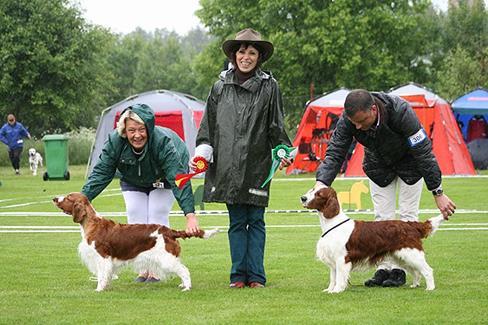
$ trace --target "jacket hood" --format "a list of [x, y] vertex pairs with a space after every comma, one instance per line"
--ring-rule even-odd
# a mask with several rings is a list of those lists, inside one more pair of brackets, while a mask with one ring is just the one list
[[148, 105], [144, 104], [136, 104], [127, 108], [127, 109], [131, 109], [135, 114], [137, 114], [144, 122], [149, 136], [153, 133], [155, 125], [155, 117], [154, 112]]

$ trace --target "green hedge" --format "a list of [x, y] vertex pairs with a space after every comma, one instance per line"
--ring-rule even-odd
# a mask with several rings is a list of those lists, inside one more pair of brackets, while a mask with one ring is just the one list
[[[87, 164], [90, 152], [95, 136], [96, 131], [93, 129], [81, 128], [81, 129], [64, 134], [69, 138], [68, 142], [69, 160], [69, 165], [80, 165]], [[28, 152], [29, 148], [35, 148], [45, 159], [44, 148], [44, 144], [42, 139], [26, 139], [24, 142], [24, 149], [21, 158], [21, 167], [28, 167]], [[10, 166], [11, 164], [8, 155], [7, 146], [0, 142], [0, 166]]]

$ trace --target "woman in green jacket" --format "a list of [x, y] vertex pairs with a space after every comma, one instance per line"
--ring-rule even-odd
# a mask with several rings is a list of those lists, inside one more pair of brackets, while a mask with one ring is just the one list
[[[206, 110], [198, 133], [196, 155], [203, 155], [210, 163], [205, 177], [204, 194], [204, 202], [225, 202], [229, 213], [230, 224], [228, 232], [232, 262], [230, 281], [230, 288], [242, 288], [247, 285], [253, 288], [265, 287], [266, 279], [264, 265], [265, 231], [264, 212], [269, 200], [269, 182], [265, 187], [261, 188], [268, 175], [272, 165], [271, 150], [281, 144], [292, 146], [284, 128], [282, 98], [276, 79], [260, 69], [261, 64], [271, 57], [273, 50], [272, 43], [262, 40], [259, 33], [251, 29], [245, 29], [238, 33], [235, 40], [229, 40], [223, 43], [223, 50], [234, 67], [223, 72], [217, 82], [213, 85], [206, 103]], [[190, 167], [196, 168], [193, 158]], [[285, 166], [291, 162], [287, 160], [282, 162]]]
[[[161, 224], [169, 227], [169, 216], [175, 197], [186, 218], [187, 223], [186, 232], [191, 233], [198, 231], [198, 221], [194, 211], [194, 198], [192, 192], [191, 183], [187, 183], [180, 191], [175, 184], [175, 175], [188, 172], [189, 153], [184, 143], [175, 132], [167, 128], [155, 126], [155, 120], [154, 113], [150, 107], [144, 104], [136, 104], [129, 107], [122, 112], [116, 129], [109, 135], [98, 161], [82, 189], [82, 193], [91, 201], [109, 185], [117, 171], [120, 177], [120, 184], [126, 206], [128, 224]], [[160, 280], [154, 275], [143, 271], [135, 281], [142, 282], [154, 282]]]

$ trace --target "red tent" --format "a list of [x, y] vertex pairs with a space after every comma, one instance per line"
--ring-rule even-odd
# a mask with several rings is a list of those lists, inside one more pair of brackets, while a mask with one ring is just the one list
[[347, 95], [350, 91], [346, 89], [340, 89], [313, 100], [307, 104], [305, 111], [293, 142], [293, 146], [298, 148], [298, 152], [293, 164], [287, 168], [287, 172], [290, 173], [295, 170], [305, 172], [311, 172], [315, 171], [320, 163], [324, 158], [327, 145], [333, 130], [338, 119], [342, 113], [345, 99]]
[[[421, 86], [412, 83], [395, 89], [390, 92], [390, 93], [401, 97], [408, 101], [418, 116], [427, 134], [430, 138], [433, 144], [433, 151], [438, 161], [443, 175], [476, 175], [472, 161], [448, 102]], [[356, 146], [345, 171], [345, 176], [363, 176], [365, 175], [362, 169], [362, 162], [364, 154], [364, 148], [359, 144]], [[296, 169], [310, 172], [315, 170], [318, 166], [318, 162], [314, 162], [315, 169], [303, 169], [303, 155], [298, 154], [296, 159], [293, 165], [289, 166], [287, 171], [290, 172]], [[307, 139], [301, 131], [307, 128], [301, 125], [307, 123], [303, 118], [294, 142], [294, 146], [301, 145], [305, 147], [303, 144]], [[308, 104], [305, 115], [311, 106], [318, 110], [318, 106], [315, 102], [324, 97], [322, 97]], [[320, 154], [325, 153], [317, 157], [321, 159], [325, 156], [326, 144], [320, 148]], [[327, 127], [327, 124], [319, 125], [315, 125], [309, 122], [309, 128], [314, 128]], [[324, 105], [320, 108], [325, 112], [331, 111], [331, 107]], [[343, 104], [349, 90], [343, 95], [341, 111], [343, 110]], [[338, 112], [336, 106], [333, 111]]]

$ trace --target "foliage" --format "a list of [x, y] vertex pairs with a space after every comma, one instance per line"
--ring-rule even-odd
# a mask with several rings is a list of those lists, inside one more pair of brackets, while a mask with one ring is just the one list
[[106, 74], [106, 61], [104, 57], [105, 45], [113, 37], [104, 30], [97, 27], [88, 26], [75, 8], [69, 6], [68, 0], [5, 0], [0, 2], [0, 85], [0, 110], [2, 117], [8, 112], [14, 112], [36, 136], [43, 132], [60, 128], [65, 129], [93, 124], [96, 114], [94, 108], [97, 102], [102, 101], [110, 79]]
[[[334, 1], [300, 1], [274, 0], [249, 3], [244, 9], [238, 1], [201, 0], [202, 9], [196, 13], [221, 45], [224, 38], [233, 37], [238, 30], [247, 27], [252, 27], [259, 31], [275, 45], [275, 54], [266, 65], [273, 73], [280, 83], [284, 97], [300, 96], [307, 99], [312, 82], [317, 93], [329, 92], [340, 87], [385, 90], [393, 86], [410, 81], [424, 82], [431, 78], [428, 57], [430, 53], [429, 38], [432, 34], [427, 32], [428, 23], [423, 18], [429, 14], [433, 14], [429, 1], [361, 1], [360, 5], [354, 0]], [[292, 107], [286, 107], [287, 111], [294, 110], [300, 113], [294, 115], [300, 116], [303, 108], [304, 100], [298, 105], [292, 100], [288, 100]], [[223, 53], [216, 57], [211, 59], [223, 62]], [[207, 74], [216, 73], [208, 69]]]
[[450, 100], [453, 100], [467, 92], [478, 87], [483, 87], [488, 88], [488, 12], [483, 1], [477, 0], [472, 2], [464, 1], [459, 1], [459, 6], [450, 8], [448, 15], [441, 19], [442, 33], [442, 43], [444, 56], [440, 64], [434, 79], [434, 88], [438, 90], [441, 95]]
[[183, 37], [164, 29], [148, 32], [139, 28], [127, 35], [113, 34], [101, 27], [88, 24], [82, 17], [78, 4], [69, 0], [2, 0], [0, 6], [0, 120], [13, 111], [35, 137], [48, 133], [63, 133], [81, 127], [95, 127], [101, 110], [137, 93], [158, 89], [176, 90], [204, 99], [223, 68], [225, 57], [221, 49], [222, 42], [235, 36], [236, 32], [248, 26], [256, 29], [275, 45], [275, 54], [264, 66], [279, 82], [284, 98], [287, 125], [292, 136], [302, 116], [305, 103], [316, 96], [343, 87], [388, 91], [391, 87], [413, 81], [429, 87], [447, 99], [453, 99], [476, 87], [488, 87], [488, 13], [483, 0], [453, 2], [446, 13], [433, 10], [430, 0], [360, 1], [351, 0], [331, 1], [307, 0], [267, 0], [245, 3], [235, 0], [200, 0], [201, 8], [197, 13], [208, 31], [196, 27]]

